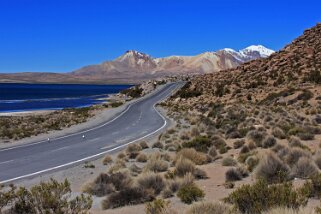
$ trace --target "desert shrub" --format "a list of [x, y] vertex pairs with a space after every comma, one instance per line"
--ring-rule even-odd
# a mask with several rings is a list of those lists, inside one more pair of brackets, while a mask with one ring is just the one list
[[163, 214], [167, 213], [167, 212], [169, 208], [169, 201], [166, 201], [162, 199], [155, 199], [155, 200], [151, 202], [147, 202], [145, 205], [145, 213], [148, 214]]
[[237, 165], [237, 161], [233, 158], [231, 157], [227, 157], [223, 159], [222, 162], [222, 166], [236, 166]]
[[166, 199], [167, 198], [173, 197], [174, 195], [173, 191], [169, 188], [167, 186], [161, 193], [162, 198]]
[[183, 202], [187, 204], [191, 204], [192, 202], [197, 201], [205, 196], [205, 194], [197, 185], [193, 183], [194, 184], [189, 185], [185, 185], [181, 187], [178, 191], [177, 195], [181, 200]]
[[276, 139], [272, 136], [269, 136], [265, 137], [262, 143], [262, 147], [265, 148], [269, 148], [275, 145], [276, 143]]
[[117, 155], [118, 160], [119, 159], [126, 159], [126, 157], [125, 153], [121, 152]]
[[255, 156], [250, 156], [246, 159], [245, 163], [247, 167], [247, 169], [251, 172], [253, 171], [258, 164], [259, 163], [259, 159]]
[[250, 152], [250, 150], [248, 146], [247, 145], [243, 145], [240, 151], [240, 154], [242, 154]]
[[293, 176], [297, 177], [298, 178], [308, 178], [318, 173], [318, 169], [315, 163], [310, 159], [306, 157], [301, 157], [298, 161], [294, 166], [292, 172]]
[[163, 161], [159, 155], [151, 155], [151, 156], [148, 160], [144, 168], [145, 170], [149, 171], [158, 172], [162, 172], [167, 171], [168, 167], [168, 163], [165, 161]]
[[136, 157], [142, 149], [140, 145], [136, 144], [131, 144], [129, 145], [128, 145], [126, 149], [126, 153], [130, 159], [132, 159], [136, 158]]
[[225, 178], [226, 182], [230, 182], [242, 180], [242, 176], [240, 172], [236, 168], [232, 168], [228, 170], [227, 170], [225, 174]]
[[301, 94], [300, 94], [297, 96], [298, 100], [302, 100], [306, 101], [312, 98], [313, 97], [313, 93], [307, 89], [304, 89]]
[[194, 183], [194, 181], [195, 178], [193, 174], [189, 172], [190, 173], [186, 173], [183, 177], [179, 179], [180, 184], [180, 188], [181, 186], [190, 185]]
[[124, 206], [129, 205], [133, 205], [143, 203], [148, 201], [152, 201], [154, 199], [154, 195], [147, 190], [137, 187], [126, 187], [119, 191], [111, 194], [105, 199], [102, 202], [102, 209], [110, 209]]
[[146, 149], [149, 148], [149, 147], [146, 141], [141, 141], [139, 144], [142, 149]]
[[132, 175], [135, 176], [136, 176], [142, 172], [142, 168], [138, 167], [136, 164], [132, 164], [129, 168], [129, 170], [130, 170]]
[[158, 174], [150, 172], [149, 173], [145, 173], [140, 175], [137, 179], [137, 185], [141, 188], [147, 190], [153, 190], [153, 191], [157, 196], [165, 187], [165, 182], [162, 176]]
[[300, 139], [299, 139], [296, 137], [291, 136], [289, 140], [289, 146], [292, 147], [297, 147], [301, 148], [306, 149], [307, 147], [301, 143]]
[[163, 149], [164, 147], [163, 143], [162, 143], [159, 141], [155, 142], [152, 146], [152, 148], [156, 148]]
[[238, 149], [242, 147], [245, 143], [245, 141], [243, 140], [238, 140], [233, 143], [233, 147], [234, 149]]
[[270, 152], [269, 152], [261, 159], [257, 167], [256, 168], [256, 177], [263, 179], [269, 182], [270, 183], [274, 183], [281, 182], [288, 179], [289, 175], [289, 167], [278, 158], [274, 153]]
[[92, 200], [91, 196], [87, 196], [83, 194], [72, 199], [71, 198], [71, 191], [70, 184], [66, 179], [64, 182], [60, 183], [53, 179], [48, 182], [42, 182], [38, 185], [34, 186], [29, 190], [21, 186], [16, 192], [15, 200], [12, 209], [13, 213], [64, 213], [68, 214], [79, 213], [88, 213], [92, 205]]
[[264, 132], [259, 131], [255, 130], [252, 130], [248, 132], [246, 136], [248, 140], [253, 141], [256, 145], [256, 146], [260, 147], [262, 144], [262, 142], [265, 137], [266, 133]]
[[172, 156], [168, 153], [166, 152], [161, 154], [161, 159], [166, 160], [164, 161], [170, 162], [172, 160]]
[[170, 180], [166, 180], [166, 188], [170, 189], [173, 193], [177, 192], [179, 188], [181, 185], [181, 179], [172, 179]]
[[100, 197], [108, 194], [116, 190], [120, 190], [121, 188], [131, 186], [132, 182], [132, 178], [130, 176], [127, 172], [118, 172], [110, 175], [103, 173], [102, 173], [96, 177], [93, 181], [88, 183], [83, 187], [83, 191]]
[[218, 154], [217, 153], [216, 149], [213, 145], [212, 147], [210, 147], [208, 154], [211, 156], [209, 157], [216, 158]]
[[122, 159], [117, 159], [114, 163], [109, 169], [108, 172], [112, 174], [113, 174], [125, 168], [126, 168], [126, 164], [124, 160]]
[[208, 149], [212, 146], [212, 144], [209, 138], [205, 137], [197, 137], [192, 140], [193, 141], [185, 142], [182, 145], [182, 147], [187, 148], [193, 148], [197, 151], [207, 153]]
[[301, 191], [305, 193], [303, 194], [307, 194], [310, 197], [314, 197], [320, 199], [321, 197], [321, 174], [319, 173], [318, 173], [311, 176], [311, 180], [307, 180], [304, 184], [302, 188], [303, 191]]
[[229, 205], [219, 202], [199, 202], [197, 203], [192, 205], [191, 207], [187, 212], [187, 214], [230, 214], [232, 213], [232, 209]]
[[205, 154], [200, 152], [198, 152], [193, 148], [185, 148], [181, 150], [177, 153], [176, 159], [182, 158], [180, 157], [186, 158], [194, 162], [195, 164], [200, 165], [207, 163], [207, 158]]
[[102, 163], [103, 161], [103, 165], [107, 165], [113, 162], [113, 160], [111, 156], [110, 155], [106, 155], [103, 160]]
[[141, 96], [143, 91], [143, 89], [138, 86], [136, 86], [126, 89], [122, 90], [120, 93], [124, 94], [133, 98], [137, 98]]
[[233, 204], [240, 212], [245, 214], [250, 213], [261, 213], [262, 211], [266, 211], [274, 207], [287, 207], [296, 209], [306, 204], [307, 200], [306, 195], [301, 194], [299, 190], [294, 190], [292, 183], [288, 182], [279, 184], [270, 185], [264, 180], [259, 180], [252, 185], [244, 185], [232, 192], [229, 196], [224, 199], [225, 202]]
[[177, 160], [175, 166], [175, 173], [176, 175], [181, 177], [187, 174], [187, 173], [191, 173], [193, 174], [195, 170], [195, 164], [190, 160], [185, 158], [181, 158]]
[[203, 170], [199, 168], [196, 168], [194, 172], [194, 174], [193, 174], [196, 179], [204, 179], [208, 178], [207, 175], [207, 173]]
[[272, 135], [277, 138], [281, 139], [285, 139], [286, 137], [286, 135], [282, 129], [278, 127], [274, 127], [272, 130]]
[[147, 155], [144, 153], [139, 153], [136, 158], [136, 161], [141, 162], [146, 162], [148, 158], [147, 159]]
[[301, 157], [305, 157], [309, 158], [311, 156], [310, 153], [300, 148], [292, 148], [290, 151], [285, 157], [286, 162], [291, 166], [297, 163], [297, 162]]
[[224, 146], [223, 145], [219, 147], [219, 153], [221, 154], [225, 154], [228, 150], [229, 148], [230, 150], [230, 147]]
[[212, 141], [212, 145], [213, 145], [217, 148], [223, 147], [224, 146], [225, 148], [226, 144], [226, 143], [224, 139], [218, 135], [214, 135], [209, 139]]
[[305, 132], [301, 132], [296, 135], [300, 138], [300, 139], [304, 141], [313, 140], [314, 138], [314, 134], [313, 133]]

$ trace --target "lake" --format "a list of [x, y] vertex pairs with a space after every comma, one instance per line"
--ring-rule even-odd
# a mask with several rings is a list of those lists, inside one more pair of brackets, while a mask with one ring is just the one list
[[76, 108], [89, 106], [105, 102], [101, 99], [106, 97], [110, 94], [117, 93], [132, 86], [133, 85], [94, 85], [72, 84], [31, 84], [9, 83], [0, 83], [0, 112], [14, 112], [21, 111], [44, 110], [54, 110], [66, 108]]

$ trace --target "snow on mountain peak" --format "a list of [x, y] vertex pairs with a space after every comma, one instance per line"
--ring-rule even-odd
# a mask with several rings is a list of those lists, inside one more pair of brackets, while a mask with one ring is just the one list
[[257, 52], [259, 53], [261, 57], [267, 57], [274, 53], [275, 51], [272, 50], [265, 47], [261, 45], [252, 45], [248, 47], [239, 51], [241, 53], [247, 55], [253, 52]]

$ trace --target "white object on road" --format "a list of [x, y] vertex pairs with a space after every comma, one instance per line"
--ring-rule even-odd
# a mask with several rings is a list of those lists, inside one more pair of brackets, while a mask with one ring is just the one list
[[82, 137], [84, 140], [85, 136], [85, 135], [83, 135]]

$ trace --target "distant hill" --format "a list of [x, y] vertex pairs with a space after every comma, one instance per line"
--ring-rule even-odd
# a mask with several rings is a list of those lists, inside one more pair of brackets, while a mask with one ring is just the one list
[[275, 52], [261, 45], [253, 45], [239, 51], [228, 48], [213, 52], [207, 52], [194, 56], [172, 56], [161, 58], [154, 58], [149, 55], [131, 49], [121, 56], [112, 61], [107, 61], [97, 65], [90, 65], [68, 73], [26, 73], [4, 74], [0, 74], [0, 82], [51, 82], [86, 83], [96, 82], [97, 83], [134, 83], [149, 79], [172, 75], [191, 74], [198, 74], [211, 73], [230, 68], [234, 68], [246, 62], [259, 58], [264, 58], [269, 56]]

